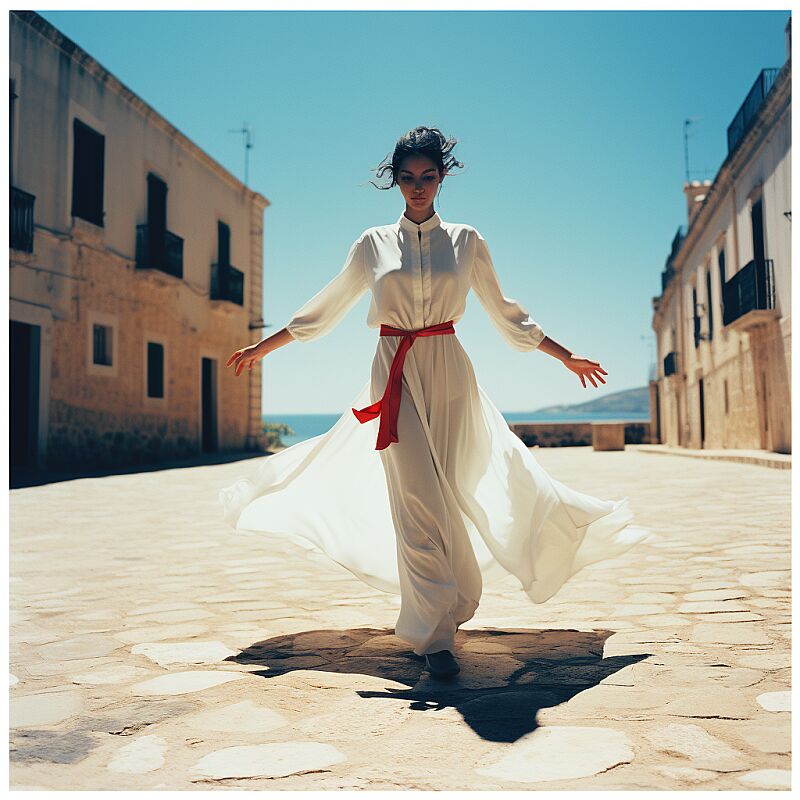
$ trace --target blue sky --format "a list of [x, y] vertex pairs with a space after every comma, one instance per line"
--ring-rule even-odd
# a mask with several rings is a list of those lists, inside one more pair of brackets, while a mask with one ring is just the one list
[[[45, 11], [39, 12], [231, 172], [244, 179], [243, 137], [229, 131], [247, 122], [253, 131], [248, 184], [271, 200], [265, 213], [264, 268], [266, 336], [276, 331], [340, 269], [350, 244], [366, 227], [394, 222], [405, 208], [399, 190], [379, 191], [367, 182], [402, 133], [419, 124], [434, 125], [460, 140], [455, 153], [467, 168], [445, 181], [436, 208], [444, 220], [470, 223], [486, 236], [505, 294], [520, 301], [553, 339], [578, 353], [600, 361], [609, 374], [605, 388], [583, 388], [578, 378], [544, 352], [518, 353], [503, 341], [472, 293], [457, 332], [474, 365], [478, 380], [501, 411], [531, 410], [555, 403], [571, 403], [646, 384], [653, 351], [651, 298], [660, 292], [660, 273], [675, 229], [685, 222], [683, 120], [695, 116], [689, 143], [692, 178], [713, 178], [726, 155], [726, 129], [761, 68], [782, 66], [785, 56], [784, 26], [790, 11], [138, 11]], [[332, 334], [313, 342], [293, 342], [264, 359], [264, 411], [269, 414], [344, 411], [368, 378], [378, 332], [365, 326], [369, 299], [366, 295]], [[237, 380], [228, 369], [221, 380]]]

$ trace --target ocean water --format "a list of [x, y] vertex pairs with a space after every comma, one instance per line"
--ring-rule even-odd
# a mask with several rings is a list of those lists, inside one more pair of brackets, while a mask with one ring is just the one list
[[[294, 434], [281, 437], [284, 445], [288, 446], [324, 433], [332, 427], [342, 414], [305, 414], [263, 415], [263, 421], [273, 423], [286, 423], [292, 430]], [[628, 412], [616, 413], [581, 413], [543, 414], [535, 412], [501, 412], [507, 422], [540, 422], [544, 423], [567, 422], [587, 422], [620, 421], [645, 422], [650, 420], [649, 414], [636, 414]], [[348, 413], [353, 413], [348, 409]]]

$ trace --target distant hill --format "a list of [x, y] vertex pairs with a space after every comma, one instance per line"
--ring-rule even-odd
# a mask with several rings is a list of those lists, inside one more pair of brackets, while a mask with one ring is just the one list
[[570, 405], [555, 405], [536, 409], [534, 413], [568, 414], [588, 412], [597, 413], [624, 413], [649, 414], [649, 387], [644, 386], [612, 393], [586, 402]]

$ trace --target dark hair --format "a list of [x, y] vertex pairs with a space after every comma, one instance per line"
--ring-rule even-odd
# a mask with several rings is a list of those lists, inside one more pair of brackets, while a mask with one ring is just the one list
[[455, 167], [463, 168], [464, 164], [454, 158], [451, 152], [457, 143], [455, 138], [448, 138], [436, 127], [418, 126], [404, 134], [396, 143], [390, 162], [388, 153], [376, 169], [376, 177], [380, 178], [387, 169], [391, 174], [391, 180], [388, 185], [380, 186], [370, 181], [377, 189], [391, 189], [396, 183], [400, 164], [404, 158], [413, 155], [421, 155], [430, 158], [436, 165], [440, 176]]

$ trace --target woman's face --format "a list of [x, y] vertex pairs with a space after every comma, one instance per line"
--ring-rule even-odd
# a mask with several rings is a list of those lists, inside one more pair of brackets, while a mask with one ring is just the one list
[[436, 165], [432, 159], [422, 155], [411, 155], [404, 158], [399, 164], [397, 182], [401, 192], [406, 200], [407, 210], [419, 214], [431, 209], [437, 191], [444, 177], [439, 175]]

